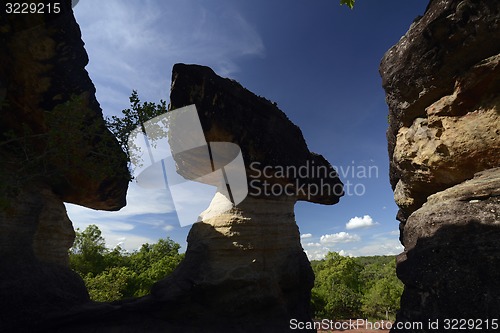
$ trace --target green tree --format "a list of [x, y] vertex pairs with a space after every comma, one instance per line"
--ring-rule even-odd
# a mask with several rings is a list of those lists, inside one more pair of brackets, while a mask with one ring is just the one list
[[142, 296], [148, 294], [153, 284], [173, 272], [183, 258], [184, 254], [179, 254], [180, 245], [169, 238], [160, 240], [153, 244], [145, 244], [137, 251], [129, 253], [118, 246], [111, 250], [106, 248], [104, 239], [97, 225], [90, 225], [83, 231], [77, 230], [74, 246], [70, 250], [70, 265], [84, 280], [92, 300], [97, 301], [115, 301], [125, 298]]
[[127, 267], [110, 267], [101, 273], [95, 276], [91, 273], [87, 275], [83, 278], [88, 290], [90, 296], [92, 300], [100, 302], [109, 302], [119, 300], [125, 297], [129, 297], [129, 295], [132, 291], [130, 289], [130, 285], [134, 283], [137, 278], [136, 274]]
[[336, 319], [340, 319], [353, 318], [359, 316], [361, 312], [361, 300], [362, 296], [361, 289], [361, 282], [359, 277], [362, 267], [356, 263], [354, 259], [349, 257], [344, 257], [335, 252], [329, 252], [326, 256], [324, 260], [315, 266], [315, 272], [316, 278], [315, 285], [312, 291], [312, 305], [317, 317]]
[[169, 239], [160, 239], [156, 244], [143, 244], [140, 250], [130, 255], [130, 267], [138, 276], [136, 289], [133, 296], [142, 296], [148, 293], [155, 282], [156, 282], [173, 272], [183, 258], [183, 255], [179, 254], [180, 245]]
[[389, 314], [393, 318], [399, 307], [400, 298], [403, 291], [403, 283], [396, 277], [395, 260], [391, 260], [393, 261], [379, 268], [379, 276], [370, 286], [365, 293], [362, 300], [363, 304], [362, 309], [365, 314], [374, 318], [384, 318], [389, 320]]
[[131, 148], [128, 141], [130, 135], [135, 129], [140, 128], [145, 132], [144, 123], [154, 118], [167, 112], [167, 103], [161, 99], [159, 103], [147, 102], [141, 103], [137, 90], [133, 90], [129, 99], [131, 106], [130, 108], [122, 110], [122, 116], [115, 116], [107, 117], [105, 121], [108, 128], [116, 137], [123, 150], [127, 155], [129, 161], [137, 165], [136, 157], [130, 155]]
[[403, 285], [396, 276], [395, 258], [391, 256], [380, 256], [349, 258], [343, 257], [336, 253], [332, 252], [327, 254], [324, 260], [311, 262], [316, 276], [315, 285], [312, 291], [311, 305], [316, 317], [321, 318], [345, 319], [362, 315], [377, 319], [393, 319], [396, 312], [399, 308], [399, 302], [403, 289]]
[[84, 231], [76, 230], [76, 235], [74, 243], [70, 250], [70, 267], [81, 275], [85, 276], [90, 273], [96, 275], [102, 272], [106, 267], [106, 262], [105, 257], [108, 252], [105, 245], [105, 241], [101, 234], [100, 229], [95, 225], [89, 225]]

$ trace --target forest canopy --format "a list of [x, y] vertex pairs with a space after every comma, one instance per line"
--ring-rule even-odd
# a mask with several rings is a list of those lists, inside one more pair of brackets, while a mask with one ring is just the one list
[[[76, 241], [70, 251], [70, 265], [83, 279], [93, 301], [108, 302], [147, 295], [154, 283], [162, 279], [174, 271], [185, 256], [179, 252], [181, 246], [167, 237], [153, 244], [144, 244], [137, 251], [127, 252], [118, 245], [112, 249], [107, 248], [100, 229], [95, 225], [90, 225], [84, 230], [76, 229]], [[316, 277], [312, 295], [311, 305], [316, 318], [343, 319], [354, 318], [393, 319], [399, 307], [399, 301], [403, 288], [402, 283], [397, 279], [395, 271], [395, 258], [391, 256], [357, 257], [345, 257], [335, 252], [329, 252], [323, 260], [311, 262]]]

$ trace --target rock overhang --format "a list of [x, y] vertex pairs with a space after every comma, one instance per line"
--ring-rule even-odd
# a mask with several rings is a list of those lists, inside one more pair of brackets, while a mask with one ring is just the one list
[[173, 68], [169, 111], [195, 104], [207, 143], [230, 142], [240, 147], [244, 162], [250, 197], [270, 198], [288, 195], [298, 200], [330, 205], [337, 203], [344, 194], [343, 185], [336, 171], [323, 156], [309, 151], [301, 131], [274, 103], [249, 91], [236, 81], [220, 77], [209, 67], [197, 65], [176, 64]]

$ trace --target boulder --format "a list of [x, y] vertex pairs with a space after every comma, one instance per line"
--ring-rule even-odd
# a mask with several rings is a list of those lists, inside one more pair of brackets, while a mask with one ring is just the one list
[[498, 166], [500, 161], [500, 147], [498, 139], [500, 124], [498, 111], [500, 83], [500, 69], [498, 65], [500, 49], [500, 24], [498, 20], [500, 4], [494, 0], [477, 2], [452, 0], [433, 1], [429, 4], [424, 16], [417, 18], [408, 31], [383, 57], [380, 69], [389, 109], [389, 128], [387, 132], [389, 147], [391, 185], [397, 194], [396, 200], [400, 207], [399, 220], [404, 223], [407, 217], [424, 203], [427, 196], [472, 178], [475, 172]]
[[[500, 263], [500, 226], [498, 197], [500, 156], [500, 2], [492, 0], [486, 1], [431, 0], [423, 17], [417, 18], [400, 41], [384, 55], [380, 68], [389, 109], [389, 128], [387, 132], [390, 163], [390, 179], [399, 209], [397, 218], [400, 222], [400, 239], [406, 250], [398, 257], [397, 273], [406, 286], [396, 322], [423, 322], [423, 328], [401, 330], [393, 329], [394, 332], [435, 332], [428, 322], [438, 320], [441, 324], [436, 331], [444, 331], [445, 319], [474, 319], [491, 320], [496, 318], [499, 304], [498, 283], [499, 273], [495, 267]], [[487, 331], [496, 331], [485, 324], [481, 328]]]
[[95, 96], [95, 88], [85, 68], [88, 62], [88, 57], [81, 39], [81, 33], [72, 12], [71, 1], [61, 1], [61, 14], [19, 15], [1, 13], [0, 36], [3, 47], [0, 53], [1, 102], [0, 125], [2, 157], [2, 166], [5, 171], [1, 181], [7, 181], [6, 173], [15, 173], [17, 182], [15, 187], [28, 182], [25, 173], [48, 184], [62, 200], [95, 209], [117, 210], [124, 206], [129, 177], [125, 155], [121, 150], [112, 134], [106, 129], [99, 104]]
[[[401, 309], [397, 317], [397, 322], [421, 322], [427, 326], [422, 329], [404, 330], [394, 330], [394, 332], [426, 332], [445, 331], [446, 319], [464, 319], [473, 320], [485, 332], [495, 332], [499, 330], [491, 326], [491, 320], [498, 319], [498, 310], [500, 306], [500, 168], [496, 168], [477, 173], [474, 178], [430, 196], [425, 204], [408, 218], [404, 230], [405, 250], [398, 258], [397, 272], [405, 287], [401, 302]], [[429, 320], [440, 323], [439, 329], [428, 327]]]

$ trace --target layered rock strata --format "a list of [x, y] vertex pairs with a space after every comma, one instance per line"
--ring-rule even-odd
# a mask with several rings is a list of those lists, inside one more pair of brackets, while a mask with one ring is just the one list
[[[397, 217], [400, 222], [401, 240], [406, 250], [398, 257], [398, 274], [405, 285], [398, 322], [415, 322], [449, 318], [484, 319], [495, 317], [492, 309], [498, 309], [498, 252], [500, 219], [498, 213], [498, 167], [500, 162], [500, 5], [498, 1], [448, 1], [430, 1], [423, 17], [418, 17], [400, 41], [385, 54], [380, 67], [389, 108], [389, 128], [387, 134], [389, 144], [390, 176], [396, 202], [400, 209]], [[408, 332], [429, 332], [433, 330], [425, 326], [423, 330], [400, 330]]]
[[[497, 321], [500, 304], [500, 219], [500, 167], [477, 173], [474, 178], [430, 196], [425, 204], [408, 218], [404, 231], [405, 252], [398, 257], [398, 276], [406, 284], [397, 321], [412, 323], [421, 322], [427, 326], [422, 329], [394, 330], [396, 332], [434, 332], [436, 328], [428, 327], [429, 320], [440, 323], [439, 331], [446, 331], [447, 319], [463, 320], [475, 320], [473, 327], [488, 332], [497, 332], [498, 328], [490, 324]], [[450, 327], [454, 322], [448, 322]]]
[[228, 332], [234, 330], [238, 332], [288, 332], [290, 319], [295, 318], [301, 321], [311, 321], [310, 304], [310, 291], [313, 286], [314, 276], [308, 260], [301, 247], [298, 227], [295, 222], [294, 213], [295, 198], [262, 199], [249, 197], [236, 207], [216, 217], [194, 224], [188, 236], [188, 248], [185, 259], [172, 275], [155, 286], [152, 292], [152, 296], [163, 303], [170, 305], [165, 307], [172, 317], [184, 320], [191, 317], [187, 332], [194, 332], [203, 327], [209, 332]]

